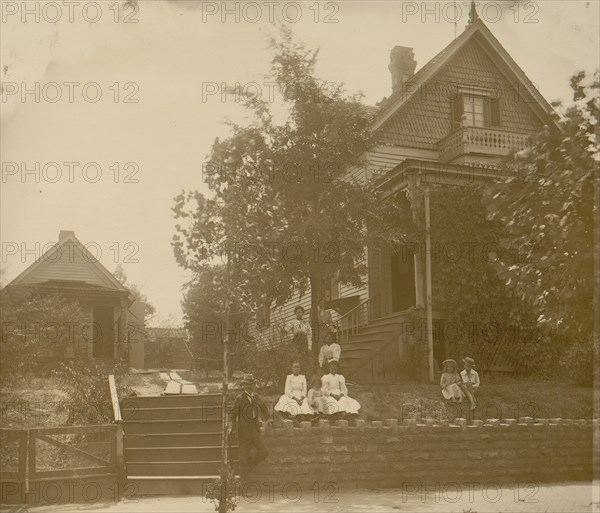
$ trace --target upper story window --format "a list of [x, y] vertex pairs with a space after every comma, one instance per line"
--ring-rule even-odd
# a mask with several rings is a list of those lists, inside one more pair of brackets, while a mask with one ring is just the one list
[[452, 103], [452, 111], [453, 131], [463, 126], [484, 127], [496, 127], [500, 126], [500, 118], [499, 99], [492, 97], [491, 91], [483, 89], [468, 88], [459, 88], [459, 93]]

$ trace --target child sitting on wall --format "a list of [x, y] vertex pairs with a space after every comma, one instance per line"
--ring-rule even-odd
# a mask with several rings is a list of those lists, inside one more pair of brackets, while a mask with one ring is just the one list
[[324, 410], [324, 399], [322, 395], [321, 388], [321, 380], [317, 375], [313, 375], [310, 381], [311, 387], [308, 392], [307, 397], [308, 404], [312, 411], [314, 415], [313, 421], [317, 421], [320, 415]]
[[477, 406], [475, 395], [477, 389], [478, 391], [480, 384], [479, 374], [473, 368], [475, 364], [474, 360], [468, 356], [462, 360], [464, 364], [464, 370], [461, 371], [460, 375], [462, 383], [462, 388], [465, 394], [469, 399], [471, 403], [471, 410], [475, 410]]

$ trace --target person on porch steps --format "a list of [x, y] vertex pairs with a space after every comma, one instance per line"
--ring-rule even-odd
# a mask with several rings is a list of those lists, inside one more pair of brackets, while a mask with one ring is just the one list
[[464, 370], [462, 370], [460, 374], [461, 378], [463, 391], [469, 399], [471, 403], [471, 410], [475, 410], [477, 405], [475, 397], [475, 392], [479, 389], [480, 383], [479, 375], [473, 368], [475, 364], [474, 359], [467, 357], [462, 360], [464, 365]]
[[303, 306], [297, 305], [294, 310], [295, 319], [286, 324], [284, 329], [290, 338], [292, 343], [296, 346], [300, 354], [303, 355], [308, 354], [312, 348], [312, 329], [309, 322], [303, 318], [305, 313]]
[[335, 360], [339, 362], [341, 354], [341, 349], [340, 345], [336, 342], [335, 337], [335, 333], [329, 332], [324, 339], [324, 344], [321, 348], [319, 354], [319, 365], [324, 373], [328, 367], [329, 362]]
[[451, 359], [448, 359], [443, 362], [444, 371], [441, 377], [440, 384], [442, 388], [442, 394], [445, 399], [455, 402], [462, 402], [465, 395], [464, 394], [461, 387], [462, 381], [460, 376], [457, 371], [457, 364], [455, 360]]

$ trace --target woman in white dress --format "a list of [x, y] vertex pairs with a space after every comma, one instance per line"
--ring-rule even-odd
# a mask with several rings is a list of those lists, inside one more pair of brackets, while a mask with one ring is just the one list
[[280, 398], [274, 409], [293, 419], [299, 415], [313, 416], [313, 412], [308, 403], [307, 398], [308, 391], [306, 379], [304, 375], [300, 374], [300, 362], [294, 361], [292, 367], [292, 373], [286, 377], [285, 392]]
[[356, 401], [348, 396], [348, 390], [345, 383], [345, 378], [341, 375], [337, 374], [338, 364], [337, 360], [333, 360], [329, 363], [330, 373], [321, 377], [322, 391], [322, 395], [325, 400], [324, 409], [326, 414], [332, 415], [341, 414], [343, 415], [348, 414], [357, 415], [361, 405]]
[[330, 333], [324, 340], [324, 344], [321, 348], [319, 354], [318, 360], [321, 368], [325, 373], [329, 363], [334, 360], [338, 362], [340, 358], [341, 354], [341, 349], [340, 345], [336, 342], [332, 333]]

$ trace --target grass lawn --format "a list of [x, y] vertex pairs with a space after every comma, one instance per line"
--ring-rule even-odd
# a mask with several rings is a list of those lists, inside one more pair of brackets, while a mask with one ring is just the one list
[[[578, 387], [567, 383], [547, 382], [529, 379], [497, 378], [492, 382], [488, 382], [482, 376], [482, 386], [477, 398], [479, 405], [472, 415], [469, 410], [469, 404], [467, 400], [461, 404], [453, 404], [443, 399], [439, 385], [408, 383], [388, 385], [373, 385], [349, 386], [349, 395], [359, 401], [361, 408], [359, 418], [370, 420], [421, 418], [445, 419], [458, 417], [475, 419], [494, 418], [516, 418], [520, 417], [589, 419], [593, 418], [593, 389], [589, 387]], [[197, 384], [199, 391], [216, 391], [221, 379], [219, 372], [211, 373], [208, 381], [200, 371], [181, 371], [180, 376]], [[263, 389], [258, 392], [264, 400], [274, 405], [284, 390]]]
[[[593, 418], [593, 388], [577, 387], [569, 384], [528, 380], [513, 380], [503, 383], [483, 383], [478, 397], [479, 405], [471, 417], [468, 402], [453, 404], [443, 400], [438, 385], [403, 383], [405, 384], [349, 386], [349, 395], [361, 402], [360, 419], [371, 420], [422, 418], [442, 419], [458, 417], [479, 419], [488, 418], [516, 418], [521, 417], [589, 419]], [[66, 397], [57, 380], [52, 378], [33, 378], [26, 381], [5, 386], [0, 393], [0, 401], [2, 428], [48, 427], [65, 425], [70, 412], [59, 409], [59, 400]], [[125, 381], [138, 395], [160, 395], [165, 383], [155, 374], [131, 374]], [[210, 374], [208, 381], [203, 373], [181, 371], [179, 376], [195, 383], [201, 393], [218, 392], [221, 379], [219, 373]], [[278, 400], [282, 390], [265, 389], [258, 392], [267, 403], [274, 405]], [[236, 373], [234, 381], [242, 375]]]

